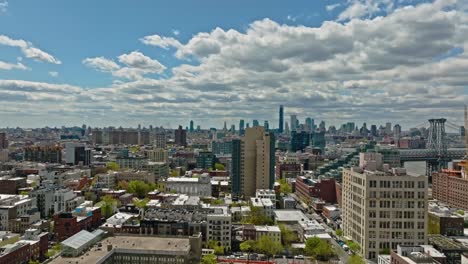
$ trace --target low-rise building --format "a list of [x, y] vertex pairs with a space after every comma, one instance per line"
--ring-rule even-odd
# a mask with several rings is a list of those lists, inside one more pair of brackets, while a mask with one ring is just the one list
[[328, 203], [332, 203], [333, 204], [337, 202], [335, 186], [335, 179], [319, 179], [317, 180], [305, 177], [306, 176], [297, 176], [295, 184], [295, 193], [300, 197], [309, 200], [315, 199], [319, 199]]
[[179, 177], [168, 177], [165, 183], [166, 187], [166, 191], [170, 192], [174, 192], [182, 194], [201, 196], [208, 196], [206, 197], [212, 196], [212, 190], [211, 181], [210, 177], [206, 174], [202, 174], [199, 178]]
[[273, 212], [273, 211], [276, 207], [275, 206], [271, 200], [267, 198], [256, 198], [252, 197], [251, 199], [250, 197], [251, 206], [258, 209], [261, 212], [266, 216], [272, 219], [274, 215]]
[[267, 236], [271, 238], [272, 241], [279, 243], [281, 243], [281, 231], [279, 227], [277, 226], [255, 226], [256, 235], [255, 239], [258, 240], [263, 236]]

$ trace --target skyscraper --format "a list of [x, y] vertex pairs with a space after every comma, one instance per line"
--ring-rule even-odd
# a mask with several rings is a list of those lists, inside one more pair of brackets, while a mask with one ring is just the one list
[[258, 126], [256, 127], [245, 129], [245, 136], [240, 140], [233, 140], [232, 169], [233, 194], [247, 198], [255, 196], [256, 189], [272, 189], [274, 183], [275, 143], [274, 134], [265, 131], [264, 127]]
[[188, 131], [193, 132], [194, 132], [194, 122], [192, 119], [190, 122], [190, 130]]
[[306, 126], [306, 130], [309, 132], [313, 131], [314, 121], [312, 118], [308, 117], [307, 117], [305, 121]]
[[264, 127], [267, 132], [269, 129], [269, 122], [270, 121], [266, 120], [264, 122]]
[[6, 132], [0, 132], [0, 149], [7, 149], [8, 147], [8, 142], [6, 134]]
[[293, 113], [290, 117], [290, 130], [292, 131], [296, 131], [297, 127], [297, 116], [294, 114]]
[[279, 127], [278, 131], [279, 133], [283, 133], [284, 129], [283, 124], [284, 126], [284, 109], [283, 105], [280, 105], [279, 114]]
[[394, 137], [396, 138], [400, 138], [401, 134], [401, 126], [398, 124], [397, 123], [394, 127], [393, 132]]
[[245, 128], [244, 124], [244, 120], [242, 118], [239, 123], [239, 135], [243, 135], [244, 133]]
[[181, 146], [187, 146], [186, 134], [186, 130], [183, 129], [181, 125], [178, 126], [180, 127], [176, 130], [175, 131], [175, 144]]
[[253, 127], [258, 127], [259, 125], [259, 124], [258, 120], [253, 120]]

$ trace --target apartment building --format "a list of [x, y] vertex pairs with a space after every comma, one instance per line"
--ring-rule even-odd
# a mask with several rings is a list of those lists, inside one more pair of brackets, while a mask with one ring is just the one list
[[408, 175], [404, 168], [392, 168], [387, 164], [383, 164], [381, 153], [360, 153], [359, 167], [347, 168], [343, 170], [342, 199], [343, 211], [342, 215], [344, 236], [361, 245], [361, 252], [366, 258], [375, 260], [379, 252], [385, 249], [396, 250], [398, 245], [421, 245], [427, 243], [427, 205], [428, 193], [427, 188], [428, 184], [427, 177]]

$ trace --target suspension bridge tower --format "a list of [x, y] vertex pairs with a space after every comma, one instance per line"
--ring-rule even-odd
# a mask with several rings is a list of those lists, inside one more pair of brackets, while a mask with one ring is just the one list
[[[432, 156], [436, 159], [429, 161], [427, 161], [426, 172], [427, 175], [432, 175], [432, 172], [439, 171], [444, 168], [448, 168], [448, 163], [450, 159], [448, 158], [447, 145], [447, 141], [445, 129], [445, 123], [447, 120], [443, 118], [438, 119], [429, 119], [429, 123], [430, 123], [428, 140], [427, 145], [427, 149], [431, 150]], [[431, 179], [431, 177], [428, 178]]]

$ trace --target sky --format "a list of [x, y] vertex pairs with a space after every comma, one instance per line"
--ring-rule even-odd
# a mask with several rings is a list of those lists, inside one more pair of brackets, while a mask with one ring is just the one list
[[463, 125], [463, 105], [468, 102], [468, 0], [344, 0], [306, 0], [290, 1], [268, 0], [205, 1], [99, 0], [62, 1], [0, 0], [0, 127], [30, 127], [88, 125], [93, 127], [114, 126], [134, 127], [138, 124], [169, 127], [188, 126], [190, 119], [203, 128], [222, 127], [224, 122], [238, 125], [240, 118], [251, 124], [253, 119], [269, 121], [271, 128], [278, 128], [278, 105], [284, 105], [286, 122], [291, 114], [296, 114], [302, 123], [307, 116], [336, 126], [349, 121], [371, 124], [400, 123], [404, 129], [424, 123], [429, 118], [445, 117], [452, 123]]

